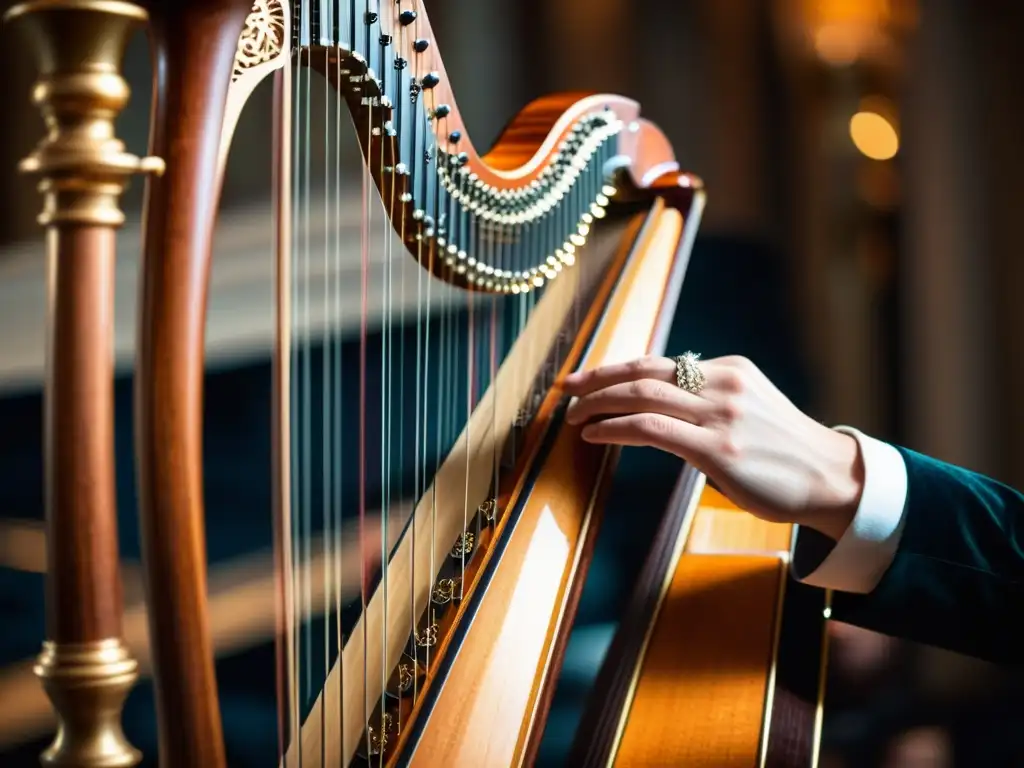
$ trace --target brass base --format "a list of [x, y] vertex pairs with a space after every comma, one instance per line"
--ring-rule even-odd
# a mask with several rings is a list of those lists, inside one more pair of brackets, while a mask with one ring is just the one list
[[138, 664], [121, 640], [116, 638], [93, 643], [67, 644], [45, 643], [34, 669], [55, 708], [58, 719], [58, 729], [54, 742], [41, 756], [42, 765], [66, 768], [125, 768], [138, 765], [142, 755], [127, 742], [121, 726], [121, 715], [125, 700], [138, 675]]

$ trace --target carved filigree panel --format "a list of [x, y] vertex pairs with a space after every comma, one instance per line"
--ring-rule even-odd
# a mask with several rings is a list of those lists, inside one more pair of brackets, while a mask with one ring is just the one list
[[236, 80], [249, 69], [272, 60], [283, 52], [285, 47], [286, 11], [281, 0], [255, 0], [239, 39], [232, 79]]

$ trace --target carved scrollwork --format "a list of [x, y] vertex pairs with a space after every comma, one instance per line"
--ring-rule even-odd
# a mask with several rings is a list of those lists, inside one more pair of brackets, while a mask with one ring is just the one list
[[374, 756], [381, 755], [387, 747], [389, 741], [389, 737], [392, 733], [394, 728], [394, 719], [391, 713], [387, 712], [383, 714], [380, 726], [377, 730], [371, 726], [367, 726], [367, 733], [368, 751], [370, 756]]
[[415, 673], [411, 664], [401, 663], [398, 669], [398, 689], [400, 693], [406, 693], [413, 688], [415, 680]]
[[438, 580], [432, 593], [432, 600], [435, 604], [442, 605], [450, 603], [454, 598], [457, 584], [456, 580], [449, 578]]
[[423, 648], [431, 648], [437, 645], [439, 629], [438, 624], [433, 622], [420, 633], [416, 633], [415, 638], [416, 645]]
[[236, 80], [247, 70], [272, 60], [283, 52], [285, 47], [286, 12], [281, 0], [255, 0], [239, 39], [232, 80]]
[[478, 513], [482, 515], [487, 523], [491, 523], [495, 521], [498, 509], [496, 499], [488, 499], [479, 505], [478, 509]]
[[472, 553], [475, 541], [474, 533], [467, 531], [460, 535], [453, 546], [450, 552], [450, 556], [455, 559], [467, 557]]

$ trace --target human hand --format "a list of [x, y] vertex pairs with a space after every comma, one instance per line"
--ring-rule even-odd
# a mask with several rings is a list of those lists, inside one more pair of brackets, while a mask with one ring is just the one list
[[582, 438], [592, 443], [656, 447], [685, 459], [711, 479], [732, 501], [763, 520], [803, 524], [837, 540], [847, 528], [856, 511], [863, 485], [863, 470], [856, 439], [823, 426], [797, 409], [750, 360], [740, 357], [723, 357], [699, 363], [706, 382], [698, 395], [676, 386], [676, 361], [663, 357], [649, 357], [572, 374], [563, 381], [565, 393], [579, 398], [570, 405], [566, 417], [568, 424], [583, 425]]

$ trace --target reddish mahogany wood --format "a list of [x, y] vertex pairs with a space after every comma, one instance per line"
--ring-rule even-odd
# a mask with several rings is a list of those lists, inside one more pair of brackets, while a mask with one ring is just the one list
[[[150, 3], [155, 78], [151, 152], [168, 162], [165, 175], [148, 183], [136, 382], [136, 442], [142, 536], [160, 730], [161, 764], [221, 767], [225, 760], [206, 609], [206, 576], [201, 443], [203, 348], [212, 232], [221, 185], [217, 164], [225, 103], [238, 38], [251, 0], [167, 0]], [[553, 148], [576, 119], [597, 108], [609, 107], [637, 129], [622, 132], [619, 149], [634, 161], [630, 171], [634, 185], [641, 186], [674, 161], [668, 143], [656, 129], [639, 119], [636, 102], [617, 96], [584, 97], [568, 94], [538, 100], [520, 115], [485, 159], [470, 150], [471, 166], [482, 179], [507, 188], [527, 184], [541, 170], [547, 146]], [[422, 63], [444, 72], [434, 47]], [[442, 129], [461, 126], [455, 107]], [[420, 36], [430, 37], [425, 14], [419, 14]], [[383, 20], [395, 10], [385, 3], [379, 7]], [[432, 97], [449, 94], [444, 80]]]
[[136, 370], [136, 453], [143, 552], [154, 667], [162, 765], [221, 768], [225, 759], [206, 604], [206, 573], [202, 467], [202, 419], [205, 322], [212, 234], [221, 186], [218, 153], [227, 94], [239, 35], [251, 6], [250, 0], [170, 0], [150, 4], [155, 83], [149, 151], [167, 162], [166, 174], [150, 180], [147, 190]]
[[118, 564], [113, 428], [113, 312], [115, 233], [111, 227], [54, 226], [48, 230], [49, 322], [47, 381], [45, 401], [47, 556], [46, 598], [48, 638], [59, 643], [87, 642], [120, 637], [122, 606]]

